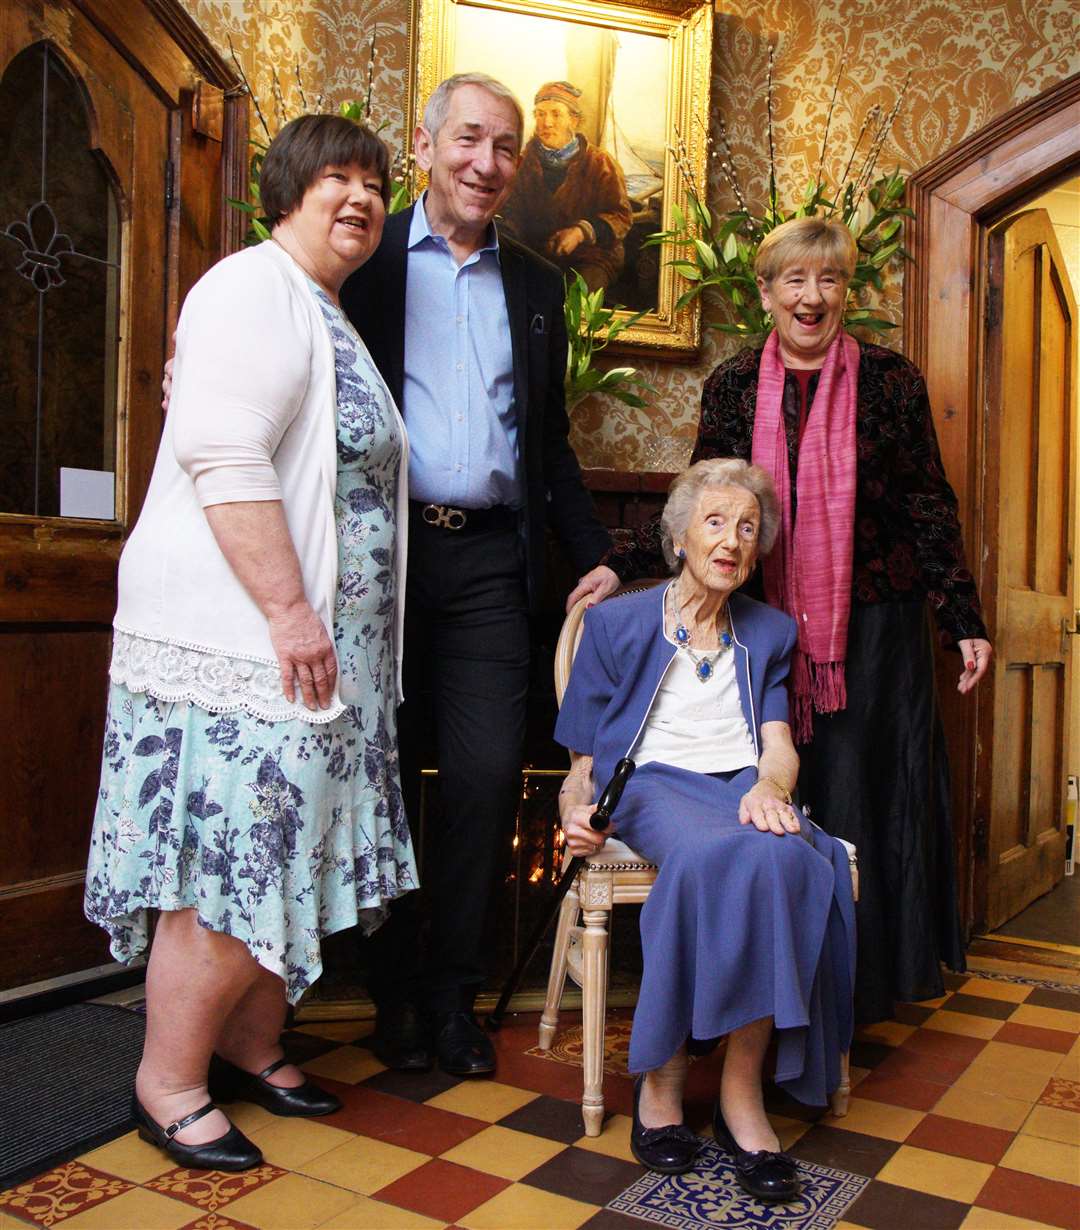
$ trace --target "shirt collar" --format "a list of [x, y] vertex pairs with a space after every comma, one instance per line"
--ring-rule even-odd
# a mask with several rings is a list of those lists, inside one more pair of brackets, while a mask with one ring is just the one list
[[[425, 204], [427, 193], [426, 189], [416, 201], [411, 220], [407, 245], [410, 250], [419, 247], [426, 239], [440, 247], [449, 249], [445, 238], [432, 232], [426, 214]], [[478, 259], [483, 252], [493, 252], [498, 258], [499, 250], [499, 240], [496, 226], [493, 221], [489, 226], [485, 242], [470, 259]]]

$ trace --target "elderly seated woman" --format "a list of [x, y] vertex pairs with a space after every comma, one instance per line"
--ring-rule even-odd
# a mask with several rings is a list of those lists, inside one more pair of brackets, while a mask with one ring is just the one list
[[777, 537], [778, 503], [770, 478], [761, 468], [733, 459], [711, 459], [690, 466], [673, 483], [662, 519], [665, 554], [676, 576], [669, 584], [607, 602], [590, 609], [555, 733], [572, 754], [573, 765], [559, 802], [570, 852], [592, 855], [607, 839], [588, 825], [596, 796], [624, 755], [638, 763], [614, 820], [619, 836], [660, 868], [641, 917], [644, 969], [631, 1040], [629, 1069], [636, 1074], [631, 1146], [641, 1164], [665, 1173], [691, 1170], [701, 1144], [683, 1124], [682, 1099], [689, 1040], [729, 1039], [714, 1117], [715, 1139], [733, 1155], [740, 1185], [761, 1200], [786, 1201], [799, 1194], [795, 1162], [783, 1152], [763, 1108], [762, 1072], [771, 1037], [776, 1039], [775, 1082], [804, 1103], [824, 1104], [840, 1082], [841, 1060], [851, 1041], [855, 916], [847, 852], [839, 842], [812, 826], [790, 802], [799, 767], [788, 724], [787, 673], [797, 630], [790, 616], [736, 592]]

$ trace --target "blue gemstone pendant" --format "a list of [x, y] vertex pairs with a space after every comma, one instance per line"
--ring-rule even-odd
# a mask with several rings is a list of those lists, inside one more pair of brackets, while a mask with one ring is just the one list
[[704, 659], [696, 665], [696, 672], [698, 679], [706, 683], [713, 673], [713, 669], [709, 661]]
[[676, 641], [681, 645], [689, 645], [689, 633], [686, 627], [682, 624], [678, 624], [674, 633]]
[[720, 641], [722, 646], [725, 650], [731, 647], [733, 640], [731, 634], [725, 631], [720, 634]]

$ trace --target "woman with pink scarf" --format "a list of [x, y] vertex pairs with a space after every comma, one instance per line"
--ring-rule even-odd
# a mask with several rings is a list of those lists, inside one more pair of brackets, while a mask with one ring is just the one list
[[[799, 795], [804, 806], [827, 831], [858, 846], [860, 874], [856, 1019], [864, 1023], [891, 1017], [894, 1002], [935, 998], [944, 992], [939, 963], [965, 968], [952, 868], [948, 770], [936, 704], [927, 606], [944, 643], [961, 654], [960, 693], [969, 693], [987, 671], [991, 655], [973, 577], [966, 566], [955, 498], [943, 469], [924, 379], [906, 358], [884, 347], [858, 342], [843, 329], [843, 312], [856, 260], [855, 240], [841, 222], [805, 217], [778, 226], [761, 242], [755, 269], [761, 297], [775, 324], [763, 348], [747, 348], [714, 369], [703, 389], [701, 423], [692, 461], [726, 455], [751, 460], [773, 475], [783, 519], [777, 546], [747, 587], [796, 618], [798, 634], [790, 675], [792, 729], [800, 752]], [[617, 581], [657, 571], [661, 560], [658, 518], [610, 551], [595, 579], [599, 596]]]

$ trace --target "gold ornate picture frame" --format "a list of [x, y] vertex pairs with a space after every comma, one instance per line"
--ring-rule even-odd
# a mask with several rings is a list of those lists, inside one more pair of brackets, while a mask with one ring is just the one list
[[[410, 91], [414, 124], [419, 123], [428, 97], [440, 80], [457, 72], [482, 71], [505, 83], [520, 98], [526, 116], [525, 155], [516, 185], [504, 207], [506, 228], [564, 267], [574, 267], [574, 255], [557, 256], [555, 229], [543, 240], [548, 194], [540, 190], [543, 162], [539, 134], [534, 131], [534, 97], [553, 82], [571, 89], [553, 92], [580, 113], [573, 121], [577, 131], [564, 153], [578, 140], [594, 185], [617, 178], [612, 169], [617, 164], [626, 190], [621, 204], [582, 208], [583, 217], [604, 220], [584, 228], [586, 261], [581, 268], [591, 286], [605, 285], [605, 303], [646, 313], [613, 343], [610, 350], [679, 360], [695, 353], [700, 343], [700, 299], [675, 312], [675, 303], [685, 288], [662, 247], [643, 244], [649, 234], [675, 226], [675, 208], [687, 209], [687, 190], [672, 150], [681, 149], [697, 183], [705, 182], [713, 16], [710, 0], [660, 0], [614, 3], [591, 0], [417, 0], [416, 68]], [[577, 157], [579, 176], [586, 165]], [[581, 192], [592, 191], [583, 178]]]

